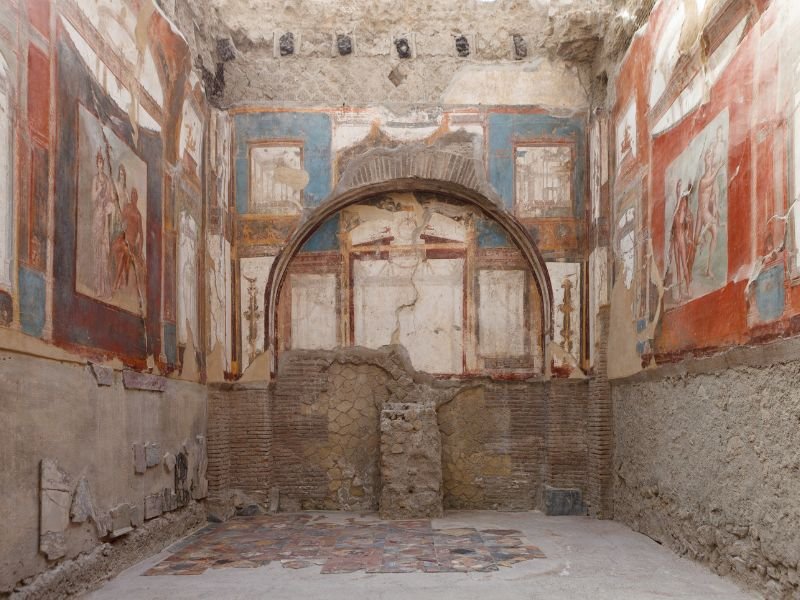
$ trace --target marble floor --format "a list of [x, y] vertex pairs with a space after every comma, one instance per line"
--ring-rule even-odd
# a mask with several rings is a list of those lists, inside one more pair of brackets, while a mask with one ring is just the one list
[[269, 598], [273, 600], [303, 599], [348, 600], [363, 598], [386, 600], [415, 599], [548, 600], [586, 599], [597, 600], [654, 600], [658, 599], [739, 600], [758, 598], [694, 562], [676, 556], [670, 550], [616, 522], [577, 517], [547, 517], [537, 512], [454, 511], [437, 520], [383, 521], [373, 515], [313, 512], [237, 518], [222, 524], [211, 524], [124, 572], [88, 596], [93, 600], [220, 599]]
[[430, 520], [383, 521], [373, 516], [349, 517], [343, 522], [338, 522], [327, 515], [307, 513], [269, 516], [239, 517], [222, 524], [211, 524], [172, 548], [173, 553], [148, 571], [144, 575], [197, 575], [211, 568], [254, 568], [277, 562], [284, 568], [314, 568], [322, 574], [348, 573], [362, 571], [369, 573], [452, 572], [489, 572], [523, 561], [546, 557], [540, 549], [527, 543], [520, 531], [511, 529], [478, 529], [470, 527], [433, 528]]

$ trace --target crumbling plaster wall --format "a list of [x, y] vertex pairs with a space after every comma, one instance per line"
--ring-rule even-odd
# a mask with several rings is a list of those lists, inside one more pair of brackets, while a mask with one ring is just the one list
[[[97, 366], [97, 377], [89, 365], [62, 362], [4, 351], [0, 356], [0, 452], [5, 466], [0, 471], [0, 512], [3, 516], [3, 534], [0, 538], [0, 594], [11, 591], [23, 582], [35, 584], [32, 589], [23, 588], [22, 597], [62, 597], [66, 590], [73, 592], [144, 557], [146, 551], [156, 551], [203, 520], [205, 510], [190, 497], [185, 508], [170, 514], [168, 521], [161, 521], [145, 508], [145, 497], [163, 495], [164, 488], [177, 492], [174, 460], [186, 447], [188, 484], [197, 492], [205, 473], [205, 447], [196, 444], [206, 433], [206, 386], [160, 378], [123, 385], [123, 373]], [[98, 521], [119, 505], [130, 505], [138, 528], [105, 546], [98, 538], [98, 526], [91, 517], [82, 522], [68, 521], [63, 531], [64, 553], [57, 563], [40, 552], [40, 513], [49, 511], [40, 498], [40, 461], [51, 458], [66, 476], [65, 511], [67, 518], [80, 481], [86, 479]], [[137, 469], [134, 447], [148, 444], [153, 460]], [[57, 569], [37, 582], [33, 576], [57, 565]], [[131, 388], [152, 386], [162, 386], [162, 391]]]
[[615, 517], [680, 553], [707, 564], [720, 575], [729, 575], [766, 593], [769, 598], [797, 598], [800, 593], [800, 545], [797, 533], [800, 529], [800, 392], [800, 365], [796, 360], [798, 345], [795, 340], [776, 342], [765, 348], [743, 348], [715, 358], [692, 360], [613, 386], [615, 447], [614, 468]]
[[[634, 0], [567, 0], [556, 2], [501, 0], [494, 2], [448, 0], [434, 3], [398, 3], [381, 0], [370, 2], [307, 2], [296, 6], [269, 0], [257, 3], [223, 0], [203, 4], [202, 11], [188, 3], [163, 0], [159, 3], [187, 35], [199, 71], [206, 74], [207, 90], [213, 89], [218, 103], [225, 106], [253, 103], [311, 103], [359, 105], [382, 102], [440, 102], [466, 105], [482, 94], [484, 104], [536, 104], [535, 97], [545, 91], [555, 106], [573, 101], [575, 92], [586, 98], [592, 84], [592, 65], [610, 61], [623, 50], [653, 2]], [[281, 56], [279, 38], [289, 31], [294, 35], [294, 53]], [[393, 40], [405, 36], [411, 49], [411, 58], [399, 59]], [[351, 52], [341, 55], [337, 46], [337, 35], [349, 36]], [[468, 45], [468, 54], [458, 55], [455, 39], [463, 35]], [[514, 34], [522, 37], [524, 53], [515, 53]], [[569, 87], [559, 83], [563, 78], [570, 81]]]

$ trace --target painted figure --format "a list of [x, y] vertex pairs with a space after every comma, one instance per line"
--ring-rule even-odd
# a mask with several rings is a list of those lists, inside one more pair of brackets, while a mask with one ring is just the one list
[[115, 239], [112, 248], [114, 255], [116, 267], [116, 272], [114, 282], [114, 291], [129, 283], [130, 269], [134, 268], [134, 275], [138, 280], [137, 272], [144, 265], [143, 250], [144, 239], [143, 234], [142, 217], [138, 207], [138, 193], [136, 188], [132, 188], [130, 194], [130, 200], [123, 206], [121, 218], [121, 230]]
[[127, 171], [124, 164], [120, 164], [118, 168], [116, 186], [118, 197], [119, 206], [123, 207], [130, 201], [130, 195], [127, 186]]
[[624, 136], [621, 142], [621, 154], [625, 159], [632, 151], [632, 132], [630, 124], [626, 124], [624, 131]]
[[99, 298], [105, 298], [111, 296], [111, 270], [110, 266], [111, 250], [112, 221], [115, 211], [112, 196], [112, 180], [104, 171], [105, 162], [101, 150], [98, 150], [96, 157], [96, 173], [93, 178], [91, 188], [93, 213], [92, 222], [92, 236], [94, 244], [94, 277], [96, 292]]
[[572, 354], [573, 348], [573, 335], [572, 314], [575, 310], [573, 305], [572, 294], [573, 283], [569, 278], [565, 278], [562, 283], [563, 295], [563, 303], [558, 307], [563, 316], [561, 333], [562, 339], [562, 347], [567, 353]]
[[720, 149], [724, 148], [723, 133], [719, 127], [714, 146], [706, 150], [704, 157], [704, 171], [698, 186], [698, 203], [694, 237], [696, 249], [704, 243], [707, 248], [707, 258], [704, 273], [706, 277], [711, 277], [711, 263], [716, 246], [720, 219], [719, 206], [719, 199], [716, 181], [718, 175], [725, 165], [724, 150], [720, 155]]
[[693, 215], [688, 203], [693, 191], [693, 185], [690, 181], [686, 190], [682, 191], [683, 181], [679, 179], [676, 186], [676, 206], [672, 223], [670, 245], [670, 258], [674, 284], [677, 288], [677, 294], [680, 299], [689, 295], [689, 288], [691, 284], [691, 277], [694, 252], [693, 231]]

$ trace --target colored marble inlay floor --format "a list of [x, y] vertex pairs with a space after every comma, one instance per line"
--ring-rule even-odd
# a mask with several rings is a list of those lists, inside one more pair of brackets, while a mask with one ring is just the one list
[[522, 561], [546, 557], [538, 547], [527, 544], [519, 531], [507, 529], [486, 529], [462, 528], [434, 529], [429, 520], [383, 521], [369, 518], [350, 518], [338, 523], [324, 515], [303, 513], [271, 516], [239, 517], [225, 523], [208, 525], [171, 549], [173, 554], [143, 574], [148, 575], [193, 575], [202, 573], [210, 568], [235, 567], [257, 567], [279, 560], [284, 568], [302, 568], [318, 565], [324, 574], [364, 571], [368, 573], [453, 572], [495, 571]]

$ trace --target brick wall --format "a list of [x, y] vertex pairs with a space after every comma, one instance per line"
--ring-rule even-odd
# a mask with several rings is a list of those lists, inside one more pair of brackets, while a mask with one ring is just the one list
[[556, 380], [549, 382], [549, 397], [547, 414], [546, 463], [547, 472], [546, 483], [552, 487], [565, 488], [580, 488], [586, 495], [588, 470], [587, 417], [587, 400], [588, 384], [587, 380]]
[[267, 384], [235, 384], [212, 387], [209, 396], [208, 453], [208, 470], [210, 505], [224, 515], [232, 492], [239, 490], [256, 502], [266, 502], [271, 484], [272, 456], [271, 394]]
[[[589, 382], [587, 417], [588, 468], [589, 473], [586, 497], [590, 515], [597, 518], [608, 519], [613, 518], [613, 493], [612, 466], [614, 442], [611, 388], [607, 376], [607, 343], [600, 343], [596, 349], [595, 370], [594, 376]], [[609, 320], [609, 305], [598, 309], [596, 338], [603, 341], [607, 340]]]
[[[272, 409], [274, 449], [273, 453], [274, 481], [280, 492], [282, 508], [302, 509], [301, 499], [308, 501], [321, 501], [327, 493], [327, 479], [321, 465], [308, 463], [304, 459], [304, 447], [308, 444], [327, 437], [327, 420], [322, 415], [310, 413], [308, 408], [315, 404], [319, 395], [326, 387], [326, 377], [327, 361], [311, 357], [297, 357], [296, 360], [283, 361], [275, 386], [275, 398]], [[298, 501], [297, 506], [291, 506], [293, 501]]]
[[538, 507], [541, 496], [544, 459], [545, 435], [545, 419], [547, 399], [546, 384], [516, 384], [494, 383], [486, 387], [487, 410], [493, 413], [508, 410], [508, 426], [501, 437], [491, 440], [491, 444], [504, 449], [509, 458], [510, 471], [507, 477], [490, 476], [486, 477], [489, 486], [486, 498], [488, 505], [508, 509], [528, 509]]
[[[611, 410], [607, 379], [556, 379], [545, 382], [466, 382], [462, 385], [414, 380], [414, 374], [384, 356], [381, 360], [364, 359], [363, 349], [344, 356], [321, 353], [287, 353], [271, 391], [266, 386], [226, 385], [212, 390], [209, 401], [209, 474], [212, 496], [224, 498], [226, 491], [241, 490], [254, 500], [265, 503], [273, 486], [279, 490], [282, 510], [317, 509], [375, 510], [380, 493], [378, 413], [381, 406], [400, 397], [431, 398], [443, 395], [437, 412], [442, 439], [444, 507], [527, 510], [543, 507], [543, 486], [579, 488], [593, 516], [610, 517]], [[605, 360], [604, 353], [598, 359], [601, 370]]]

